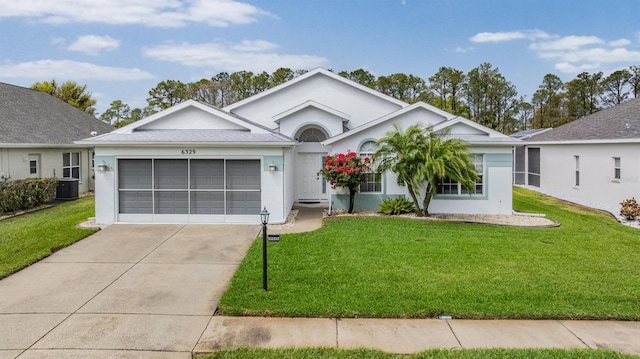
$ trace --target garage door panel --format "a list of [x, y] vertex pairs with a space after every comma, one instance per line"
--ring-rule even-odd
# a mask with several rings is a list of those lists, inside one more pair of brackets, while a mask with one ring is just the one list
[[243, 215], [247, 214], [254, 215], [260, 213], [261, 195], [259, 191], [234, 191], [232, 192], [227, 192], [227, 214], [236, 215]]
[[155, 160], [154, 170], [155, 189], [188, 189], [188, 160], [176, 160], [164, 159], [162, 160]]
[[119, 175], [118, 180], [120, 189], [152, 189], [152, 160], [127, 159], [118, 161], [118, 173]]
[[119, 194], [119, 206], [120, 208], [119, 213], [125, 214], [129, 213], [134, 214], [153, 214], [153, 209], [152, 192], [148, 191], [121, 191]]
[[260, 190], [260, 160], [227, 160], [227, 189], [235, 190], [236, 189], [243, 189]]
[[224, 160], [218, 159], [220, 160], [191, 160], [191, 189], [213, 189], [220, 190], [224, 189]]
[[224, 192], [221, 191], [217, 192], [191, 192], [191, 214], [224, 214]]
[[188, 192], [184, 191], [163, 191], [161, 192], [155, 192], [155, 214], [189, 214]]

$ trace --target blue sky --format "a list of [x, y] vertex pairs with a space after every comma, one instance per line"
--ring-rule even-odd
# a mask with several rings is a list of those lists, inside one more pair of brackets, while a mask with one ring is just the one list
[[567, 82], [583, 71], [608, 73], [632, 65], [640, 65], [640, 3], [636, 0], [529, 0], [421, 0], [327, 0], [323, 1], [281, 0], [0, 0], [0, 81], [27, 87], [35, 82], [54, 79], [60, 82], [71, 80], [86, 85], [98, 102], [98, 112], [104, 111], [111, 101], [119, 99], [133, 107], [145, 107], [149, 89], [166, 79], [188, 82], [211, 77], [222, 71], [232, 72], [242, 70], [271, 72], [279, 67], [298, 69], [328, 68], [337, 71], [363, 68], [376, 75], [387, 75], [398, 72], [420, 76], [426, 80], [442, 66], [454, 67], [466, 72], [488, 61], [516, 86], [519, 93], [529, 99], [547, 73], [554, 73]]

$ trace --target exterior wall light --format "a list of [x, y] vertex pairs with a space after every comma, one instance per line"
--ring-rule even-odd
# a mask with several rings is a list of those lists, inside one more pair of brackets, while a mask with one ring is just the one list
[[268, 169], [269, 167], [269, 172], [273, 174], [277, 169], [277, 167], [275, 163], [273, 161], [270, 165], [269, 163]]
[[110, 168], [103, 160], [102, 163], [97, 165], [97, 168], [99, 172], [105, 172], [110, 170]]

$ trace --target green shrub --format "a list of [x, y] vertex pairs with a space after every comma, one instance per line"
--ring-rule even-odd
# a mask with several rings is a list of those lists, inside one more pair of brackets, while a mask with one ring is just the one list
[[633, 220], [640, 216], [640, 206], [634, 198], [624, 200], [620, 203], [621, 205], [620, 215], [629, 220]]
[[57, 178], [45, 178], [43, 179], [24, 179], [5, 182], [0, 183], [0, 213], [12, 213], [17, 211], [30, 209], [42, 204], [50, 199], [54, 196], [58, 180]]
[[378, 212], [385, 215], [397, 215], [406, 213], [410, 213], [415, 211], [415, 207], [413, 203], [409, 200], [404, 197], [399, 197], [397, 198], [385, 198], [379, 206]]

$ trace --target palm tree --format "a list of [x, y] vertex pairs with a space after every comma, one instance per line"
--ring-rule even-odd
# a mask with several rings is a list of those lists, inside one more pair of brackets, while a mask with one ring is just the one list
[[423, 200], [423, 209], [425, 216], [429, 215], [428, 208], [431, 200], [437, 189], [437, 184], [447, 178], [459, 183], [466, 189], [468, 193], [473, 193], [476, 181], [478, 180], [478, 175], [466, 142], [460, 139], [448, 137], [448, 132], [437, 134], [433, 132], [431, 128], [427, 128], [424, 133], [425, 137], [426, 151], [424, 151], [424, 161], [421, 170], [421, 180], [426, 183], [426, 188]]
[[378, 163], [378, 171], [382, 172], [390, 169], [397, 177], [398, 184], [406, 186], [415, 206], [417, 216], [423, 216], [418, 200], [421, 183], [419, 176], [423, 161], [422, 147], [420, 144], [423, 138], [423, 129], [417, 125], [411, 126], [404, 132], [398, 124], [394, 124], [394, 130], [389, 132], [383, 137], [379, 139], [376, 143], [377, 150], [373, 157], [373, 161]]
[[[412, 125], [404, 132], [399, 125], [394, 124], [394, 129], [378, 140], [376, 144], [378, 149], [373, 157], [379, 164], [379, 171], [390, 170], [397, 175], [398, 183], [406, 186], [416, 208], [416, 216], [429, 215], [428, 208], [431, 200], [437, 189], [437, 183], [446, 178], [458, 182], [471, 194], [478, 177], [466, 142], [459, 139], [448, 137], [448, 133], [438, 134], [434, 133], [432, 128], [419, 125]], [[418, 202], [419, 192], [422, 187], [426, 187], [422, 205]]]

